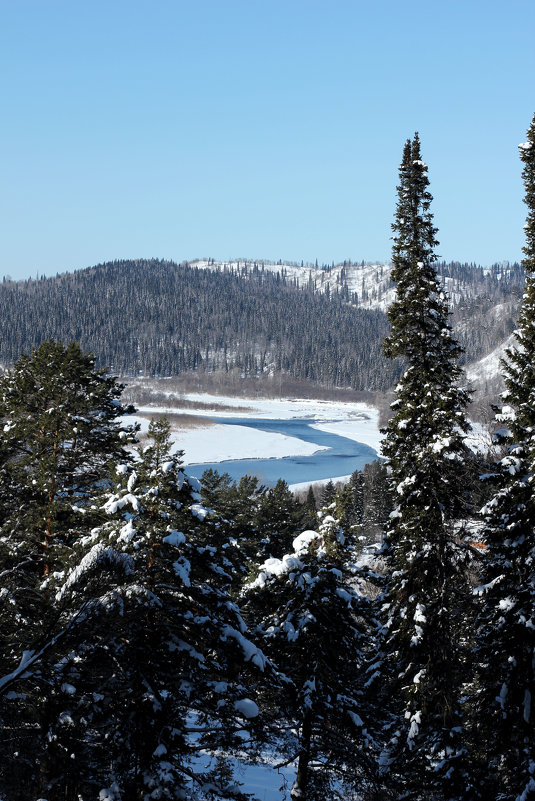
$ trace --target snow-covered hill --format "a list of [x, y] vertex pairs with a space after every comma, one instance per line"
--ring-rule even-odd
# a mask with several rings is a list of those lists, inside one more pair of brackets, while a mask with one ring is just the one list
[[[492, 395], [501, 389], [501, 376], [500, 358], [510, 342], [510, 335], [515, 326], [524, 279], [521, 265], [503, 262], [488, 268], [454, 262], [437, 264], [437, 272], [442, 281], [454, 313], [452, 322], [456, 336], [472, 361], [468, 368], [468, 376], [474, 388]], [[395, 288], [390, 279], [390, 264], [355, 263], [348, 260], [340, 264], [325, 265], [238, 259], [224, 262], [207, 259], [191, 262], [191, 266], [201, 269], [226, 272], [246, 278], [264, 271], [278, 275], [286, 284], [309, 288], [320, 294], [338, 294], [350, 304], [363, 308], [385, 311], [395, 298]]]
[[514, 345], [514, 335], [511, 334], [493, 350], [481, 359], [466, 366], [465, 371], [467, 379], [474, 388], [480, 389], [489, 394], [501, 389], [503, 382], [501, 378], [503, 370], [501, 363], [506, 350]]
[[240, 260], [221, 262], [210, 260], [197, 260], [189, 263], [192, 267], [226, 271], [245, 276], [255, 268], [279, 274], [288, 282], [301, 287], [313, 287], [318, 293], [329, 293], [340, 291], [346, 285], [351, 301], [365, 308], [378, 308], [384, 311], [394, 298], [394, 290], [390, 280], [390, 265], [382, 264], [354, 264], [348, 261], [338, 265], [320, 266], [305, 264], [297, 265], [292, 263]]
[[[225, 262], [208, 259], [179, 263], [155, 259], [113, 261], [38, 281], [8, 282], [0, 285], [0, 363], [12, 363], [24, 352], [29, 352], [45, 339], [77, 340], [105, 366], [124, 376], [171, 376], [194, 372], [255, 380], [286, 379], [326, 387], [349, 387], [366, 391], [388, 390], [397, 380], [400, 366], [382, 355], [381, 344], [389, 329], [384, 312], [393, 301], [395, 290], [388, 265], [349, 261], [327, 265], [237, 259]], [[452, 326], [469, 362], [480, 360], [501, 344], [515, 328], [524, 277], [520, 265], [499, 264], [487, 269], [457, 262], [436, 264], [453, 307]]]
[[[257, 270], [278, 274], [287, 282], [302, 287], [310, 287], [319, 293], [344, 293], [350, 302], [363, 308], [386, 310], [395, 297], [395, 288], [390, 279], [391, 264], [387, 264], [344, 261], [339, 264], [324, 265], [284, 262], [273, 262], [261, 260], [238, 259], [229, 261], [218, 261], [211, 259], [200, 259], [188, 263], [193, 267], [233, 273], [245, 277], [250, 273]], [[504, 262], [487, 269], [473, 265], [449, 264], [437, 264], [437, 271], [442, 279], [452, 306], [494, 291], [500, 286], [507, 295], [511, 285], [518, 285], [521, 273], [518, 266]]]

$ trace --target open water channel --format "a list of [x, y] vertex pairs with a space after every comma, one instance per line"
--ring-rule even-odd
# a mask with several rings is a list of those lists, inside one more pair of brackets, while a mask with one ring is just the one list
[[215, 422], [227, 425], [238, 425], [269, 432], [276, 432], [322, 446], [327, 449], [317, 451], [314, 455], [266, 459], [248, 459], [232, 460], [215, 463], [189, 464], [186, 469], [187, 473], [199, 478], [205, 470], [211, 468], [221, 473], [228, 473], [233, 480], [239, 480], [242, 475], [249, 474], [257, 476], [264, 485], [274, 485], [280, 477], [289, 484], [308, 483], [348, 475], [357, 469], [362, 470], [365, 464], [375, 461], [378, 457], [376, 451], [369, 446], [335, 434], [322, 431], [312, 427], [316, 420], [300, 418], [294, 419], [257, 419], [248, 417], [232, 418], [211, 417]]

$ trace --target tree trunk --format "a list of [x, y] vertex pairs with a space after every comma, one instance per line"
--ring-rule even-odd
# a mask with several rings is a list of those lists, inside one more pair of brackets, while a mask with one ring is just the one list
[[291, 797], [294, 801], [306, 801], [307, 797], [308, 785], [310, 772], [309, 771], [312, 731], [312, 719], [311, 712], [307, 711], [304, 716], [301, 739], [301, 748], [298, 760], [298, 765], [296, 779], [290, 793]]

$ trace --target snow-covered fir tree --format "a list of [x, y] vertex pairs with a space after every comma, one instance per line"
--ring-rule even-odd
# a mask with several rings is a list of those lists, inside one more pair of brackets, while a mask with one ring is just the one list
[[[221, 764], [210, 765], [207, 754], [243, 746], [243, 730], [252, 727], [258, 712], [253, 685], [267, 664], [262, 652], [245, 637], [245, 625], [226, 589], [231, 583], [233, 565], [223, 550], [210, 544], [209, 511], [199, 503], [198, 483], [186, 477], [180, 463], [181, 452], [170, 453], [169, 425], [165, 419], [151, 423], [148, 442], [134, 467], [120, 463], [116, 469], [117, 484], [100, 502], [105, 521], [77, 544], [67, 571], [50, 579], [58, 607], [67, 620], [82, 610], [84, 619], [77, 627], [77, 636], [68, 639], [70, 650], [48, 667], [53, 678], [47, 713], [40, 793], [50, 801], [105, 797], [118, 801], [157, 798], [172, 801], [210, 796], [239, 799], [242, 795], [232, 776]], [[73, 754], [77, 767], [73, 776]]]
[[504, 362], [506, 391], [503, 397], [506, 404], [499, 415], [503, 425], [501, 435], [509, 450], [497, 469], [498, 490], [485, 509], [487, 551], [483, 584], [477, 590], [482, 602], [478, 632], [479, 681], [477, 686], [475, 736], [482, 762], [481, 781], [494, 798], [510, 801], [532, 801], [535, 797], [535, 691], [535, 405], [535, 115], [524, 143], [520, 145], [520, 153], [524, 166], [525, 200], [528, 210], [523, 265], [527, 275], [515, 346], [508, 351]]
[[427, 167], [422, 159], [417, 135], [404, 146], [395, 218], [392, 277], [398, 293], [388, 312], [392, 330], [385, 343], [385, 352], [391, 357], [403, 356], [407, 367], [396, 389], [392, 417], [386, 429], [383, 452], [387, 459], [395, 507], [387, 527], [385, 552], [389, 573], [382, 609], [384, 628], [380, 674], [385, 705], [392, 715], [382, 757], [387, 783], [400, 799], [465, 799], [466, 783], [458, 691], [462, 675], [460, 645], [462, 622], [460, 611], [468, 591], [457, 543], [457, 521], [465, 506], [462, 476], [467, 450], [462, 437], [468, 428], [465, 416], [467, 393], [458, 386], [460, 348], [452, 336], [447, 302], [435, 272], [436, 229], [433, 224]]
[[313, 529], [317, 521], [317, 503], [313, 487], [313, 485], [310, 485], [307, 492], [306, 498], [304, 499], [303, 508], [302, 525], [304, 529]]
[[283, 679], [264, 688], [262, 716], [267, 730], [271, 732], [273, 748], [278, 751], [280, 764], [295, 763], [296, 777], [290, 793], [292, 798], [301, 801], [313, 801], [347, 797], [350, 793], [370, 788], [372, 780], [372, 737], [369, 726], [372, 716], [366, 704], [364, 656], [369, 647], [371, 601], [356, 589], [349, 564], [356, 554], [330, 509], [319, 512], [317, 529], [303, 532], [294, 538], [292, 551], [281, 558], [269, 557], [256, 571], [257, 575], [244, 590], [243, 607], [252, 627], [256, 621], [256, 641], [283, 674]]

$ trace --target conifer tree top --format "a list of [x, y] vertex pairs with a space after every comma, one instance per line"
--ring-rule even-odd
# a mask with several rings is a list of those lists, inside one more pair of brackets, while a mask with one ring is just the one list
[[391, 327], [391, 332], [384, 342], [384, 352], [390, 357], [402, 355], [407, 358], [409, 365], [418, 365], [420, 369], [431, 369], [437, 361], [447, 361], [452, 369], [462, 350], [451, 335], [448, 304], [434, 268], [437, 257], [434, 249], [438, 244], [431, 208], [432, 196], [429, 190], [427, 167], [421, 156], [420, 140], [417, 133], [405, 143], [399, 174], [398, 196], [393, 231], [393, 245], [391, 278], [396, 284], [396, 299], [387, 312]]

